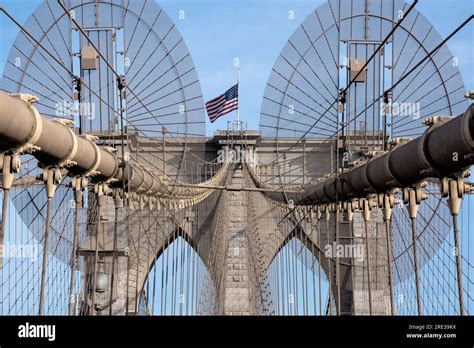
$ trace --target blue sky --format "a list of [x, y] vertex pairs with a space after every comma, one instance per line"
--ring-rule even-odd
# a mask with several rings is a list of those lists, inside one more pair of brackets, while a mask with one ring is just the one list
[[[253, 0], [230, 0], [226, 1], [210, 0], [161, 0], [159, 3], [178, 27], [192, 55], [201, 83], [204, 99], [208, 100], [223, 92], [235, 83], [236, 73], [232, 62], [236, 56], [240, 58], [240, 98], [241, 118], [248, 123], [248, 129], [258, 129], [260, 106], [266, 82], [275, 61], [287, 40], [308, 14], [324, 2], [323, 0]], [[423, 13], [443, 37], [474, 12], [474, 0], [420, 0], [416, 8]], [[467, 90], [474, 89], [474, 25], [472, 23], [451, 40], [448, 45], [454, 56], [458, 58], [460, 68]], [[19, 29], [3, 15], [0, 15], [0, 71], [2, 71], [11, 45]], [[0, 5], [6, 8], [22, 24], [42, 1], [40, 0], [0, 0]], [[219, 120], [213, 125], [208, 124], [207, 132], [210, 136], [214, 130], [226, 128], [227, 120], [235, 118], [233, 114]], [[469, 227], [464, 227], [463, 241], [468, 241]], [[294, 19], [288, 18], [289, 11], [293, 11]], [[184, 19], [180, 19], [180, 11], [184, 11]]]
[[[162, 0], [158, 2], [176, 24], [189, 48], [199, 76], [205, 101], [222, 93], [236, 82], [236, 72], [232, 62], [236, 56], [240, 59], [240, 110], [241, 119], [247, 122], [249, 129], [258, 129], [260, 109], [263, 92], [272, 67], [281, 50], [290, 36], [306, 17], [310, 13], [324, 2], [323, 0], [230, 0], [226, 1], [210, 0]], [[423, 13], [443, 37], [447, 35], [458, 25], [474, 12], [474, 0], [420, 0], [416, 8]], [[451, 39], [448, 45], [454, 56], [458, 57], [460, 69], [465, 82], [466, 89], [474, 89], [474, 25], [472, 23]], [[0, 0], [0, 6], [4, 7], [21, 22], [24, 22], [42, 0]], [[0, 16], [1, 35], [0, 62], [0, 71], [2, 71], [10, 46], [19, 29], [4, 16]], [[207, 123], [207, 134], [211, 135], [215, 129], [226, 129], [228, 120], [236, 118], [233, 113], [213, 124]], [[289, 11], [293, 11], [295, 19], [289, 19]], [[184, 11], [184, 19], [180, 19], [180, 11]]]

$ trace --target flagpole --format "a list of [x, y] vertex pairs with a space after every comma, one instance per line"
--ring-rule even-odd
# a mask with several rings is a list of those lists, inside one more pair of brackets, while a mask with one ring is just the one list
[[237, 103], [237, 122], [239, 125], [240, 121], [240, 115], [239, 98], [239, 88], [240, 90], [239, 81], [239, 75], [240, 67], [238, 64], [237, 69]]

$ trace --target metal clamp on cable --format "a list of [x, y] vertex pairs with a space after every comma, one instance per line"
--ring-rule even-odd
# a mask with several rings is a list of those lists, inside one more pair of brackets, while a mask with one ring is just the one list
[[1, 182], [3, 190], [7, 190], [11, 188], [14, 180], [14, 173], [18, 173], [20, 170], [21, 162], [20, 158], [18, 154], [6, 154], [2, 153], [0, 156], [0, 171], [2, 175], [2, 179]]
[[53, 199], [56, 189], [62, 178], [62, 174], [60, 169], [57, 165], [52, 167], [47, 167], [43, 169], [43, 180], [46, 186], [46, 191], [48, 199]]

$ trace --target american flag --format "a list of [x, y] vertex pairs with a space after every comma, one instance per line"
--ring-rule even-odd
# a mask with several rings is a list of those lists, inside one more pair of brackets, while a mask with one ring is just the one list
[[229, 89], [223, 94], [209, 101], [205, 104], [207, 112], [211, 122], [212, 123], [220, 117], [234, 110], [238, 109], [238, 83]]

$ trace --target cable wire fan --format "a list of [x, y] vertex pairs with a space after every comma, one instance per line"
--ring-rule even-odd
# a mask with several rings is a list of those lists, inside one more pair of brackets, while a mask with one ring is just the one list
[[[464, 97], [464, 83], [455, 58], [444, 44], [393, 89], [391, 99], [392, 117], [385, 121], [383, 92], [395, 84], [441, 42], [442, 38], [425, 16], [415, 9], [411, 11], [366, 67], [362, 81], [352, 83], [345, 97], [344, 117], [338, 107], [339, 91], [345, 88], [354, 76], [352, 70], [361, 61], [365, 63], [403, 16], [409, 5], [403, 1], [347, 1], [329, 0], [312, 12], [295, 31], [282, 50], [272, 69], [264, 92], [261, 109], [260, 128], [262, 136], [275, 138], [277, 150], [268, 162], [260, 164], [264, 181], [279, 188], [290, 190], [315, 181], [360, 158], [369, 152], [383, 150], [384, 144], [395, 138], [416, 138], [427, 129], [423, 121], [432, 116], [445, 115], [458, 116], [466, 110], [468, 102]], [[426, 189], [429, 198], [422, 203], [416, 223], [418, 241], [421, 245], [419, 253], [420, 265], [442, 262], [443, 253], [454, 263], [453, 242], [448, 235], [451, 228], [451, 215], [439, 192], [438, 183], [430, 181]], [[394, 283], [398, 284], [413, 276], [411, 229], [410, 219], [404, 205], [395, 207], [392, 224], [393, 266]], [[426, 266], [422, 277], [430, 277], [430, 270]], [[290, 146], [290, 139], [296, 139], [297, 143]], [[370, 228], [379, 229], [373, 221]], [[306, 146], [306, 159], [302, 154]], [[322, 159], [324, 152], [328, 158]]]
[[[200, 83], [189, 52], [178, 30], [164, 11], [155, 1], [135, 0], [67, 0], [62, 2], [70, 14], [65, 12], [56, 1], [48, 0], [42, 3], [26, 21], [23, 28], [38, 41], [40, 46], [22, 30], [18, 33], [6, 62], [0, 88], [8, 92], [30, 94], [40, 98], [34, 105], [42, 115], [54, 119], [67, 119], [73, 121], [77, 133], [98, 135], [98, 144], [114, 146], [118, 149], [118, 156], [122, 156], [122, 138], [125, 144], [123, 156], [127, 159], [140, 162], [159, 173], [163, 173], [177, 180], [190, 181], [196, 176], [204, 156], [205, 117]], [[45, 224], [47, 200], [44, 185], [35, 179], [41, 172], [36, 159], [30, 156], [23, 163], [10, 197], [22, 222], [22, 227], [32, 233], [35, 239], [42, 243]], [[74, 221], [74, 197], [72, 189], [66, 186], [71, 180], [65, 176], [55, 194], [49, 246], [50, 252], [63, 262], [70, 263]], [[83, 214], [87, 214], [87, 204], [95, 205], [93, 195], [88, 199], [86, 194]], [[117, 75], [124, 76], [125, 86], [120, 94]], [[96, 55], [91, 68], [83, 58], [90, 57], [91, 52]], [[81, 76], [80, 96], [73, 76]], [[86, 224], [80, 226], [81, 241], [86, 235]], [[87, 37], [75, 26], [73, 19], [77, 22]], [[58, 60], [51, 59], [46, 51]]]

